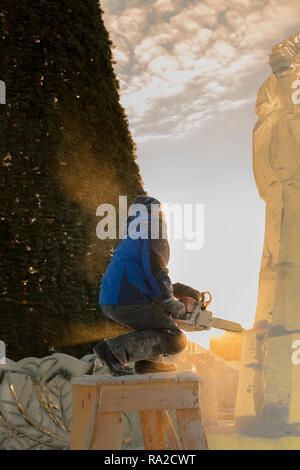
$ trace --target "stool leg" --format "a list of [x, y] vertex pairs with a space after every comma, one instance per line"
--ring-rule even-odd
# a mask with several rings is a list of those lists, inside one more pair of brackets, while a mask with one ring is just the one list
[[144, 442], [144, 446], [146, 450], [165, 450], [166, 448], [164, 436], [164, 431], [161, 412], [159, 411], [141, 411], [139, 412], [142, 431]]
[[90, 417], [92, 408], [95, 401], [96, 391], [96, 387], [92, 387], [79, 385], [73, 385], [73, 403], [72, 416], [71, 437], [70, 450], [81, 450], [84, 448], [87, 429], [90, 421]]
[[174, 426], [172, 419], [167, 410], [162, 410], [161, 412], [163, 420], [163, 426], [165, 435], [168, 440], [172, 450], [182, 450], [181, 444]]
[[123, 412], [101, 413], [98, 416], [97, 428], [95, 438], [95, 450], [122, 450], [123, 419]]
[[93, 405], [90, 412], [90, 419], [87, 430], [84, 445], [84, 450], [91, 450], [94, 448], [97, 429], [101, 404], [102, 393], [101, 389], [97, 387], [96, 395], [95, 396]]
[[206, 435], [201, 419], [201, 413], [199, 408], [195, 408], [193, 409], [181, 409], [176, 410], [176, 413], [178, 424], [182, 447], [183, 450], [208, 450], [208, 445]]

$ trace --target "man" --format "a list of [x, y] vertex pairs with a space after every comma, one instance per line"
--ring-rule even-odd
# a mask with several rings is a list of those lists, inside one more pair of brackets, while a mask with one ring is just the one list
[[156, 199], [149, 196], [139, 196], [134, 199], [130, 213], [136, 208], [141, 209], [127, 218], [125, 237], [115, 251], [103, 278], [100, 293], [99, 303], [105, 316], [134, 330], [127, 334], [104, 340], [95, 346], [94, 351], [107, 365], [113, 375], [134, 375], [134, 369], [125, 364], [135, 361], [135, 372], [139, 374], [151, 372], [172, 371], [176, 369], [174, 364], [163, 363], [159, 358], [163, 355], [174, 355], [182, 351], [186, 345], [186, 337], [177, 327], [170, 315], [177, 320], [185, 317], [186, 313], [183, 303], [175, 299], [174, 295], [179, 298], [183, 295], [189, 295], [199, 300], [201, 295], [198, 291], [178, 283], [173, 286], [168, 275], [169, 245], [166, 236], [166, 229], [164, 216], [160, 202]]

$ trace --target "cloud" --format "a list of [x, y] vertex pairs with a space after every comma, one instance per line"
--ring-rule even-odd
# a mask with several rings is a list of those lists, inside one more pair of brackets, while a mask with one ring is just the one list
[[255, 99], [256, 90], [250, 85], [252, 75], [265, 67], [271, 46], [283, 39], [292, 31], [299, 29], [300, 0], [206, 0], [202, 1], [186, 0], [102, 0], [101, 5], [105, 11], [104, 20], [115, 46], [114, 55], [117, 62], [116, 71], [121, 83], [121, 101], [126, 109], [136, 141], [143, 141], [155, 138], [180, 138], [197, 132], [208, 120], [215, 119], [218, 115], [243, 106]]

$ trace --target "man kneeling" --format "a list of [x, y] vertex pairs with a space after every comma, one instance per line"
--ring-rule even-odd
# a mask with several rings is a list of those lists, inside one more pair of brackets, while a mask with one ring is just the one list
[[[186, 346], [186, 337], [176, 325], [170, 316], [176, 319], [183, 319], [186, 314], [184, 304], [176, 299], [184, 295], [192, 297], [199, 301], [201, 295], [198, 291], [178, 283], [173, 286], [168, 275], [169, 245], [166, 236], [166, 224], [160, 201], [148, 196], [139, 196], [134, 199], [130, 213], [139, 208], [135, 216], [128, 216], [125, 237], [115, 251], [106, 272], [102, 280], [99, 303], [105, 316], [134, 330], [127, 334], [104, 340], [94, 347], [94, 351], [107, 365], [113, 375], [134, 375], [134, 370], [125, 363], [135, 362], [135, 373], [141, 374], [153, 372], [172, 371], [176, 370], [175, 364], [165, 363], [161, 360], [162, 355], [172, 355], [180, 353]], [[152, 230], [156, 224], [155, 235]]]

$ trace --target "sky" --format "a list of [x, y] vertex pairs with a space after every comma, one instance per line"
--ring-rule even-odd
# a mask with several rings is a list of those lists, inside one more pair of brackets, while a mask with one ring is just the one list
[[[103, 18], [114, 45], [115, 70], [120, 82], [121, 101], [129, 119], [130, 128], [137, 146], [137, 158], [146, 192], [168, 204], [204, 204], [204, 245], [199, 251], [187, 251], [185, 240], [174, 240], [170, 232], [171, 259], [169, 265], [172, 282], [183, 282], [201, 291], [210, 290], [214, 299], [210, 308], [216, 316], [239, 322], [247, 329], [253, 325], [256, 307], [260, 264], [263, 246], [265, 205], [258, 195], [252, 169], [252, 130], [256, 120], [254, 110], [258, 89], [270, 75], [269, 56], [272, 46], [300, 30], [300, 1], [294, 0], [102, 0]], [[210, 336], [222, 333], [216, 330], [210, 332], [193, 334], [192, 338], [207, 348]]]

